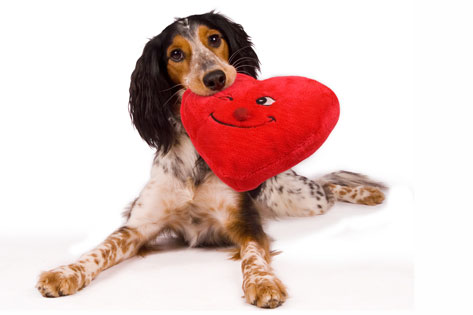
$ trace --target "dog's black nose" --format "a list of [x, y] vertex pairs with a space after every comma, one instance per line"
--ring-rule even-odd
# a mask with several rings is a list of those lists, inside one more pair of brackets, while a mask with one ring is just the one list
[[204, 85], [210, 89], [210, 90], [217, 91], [221, 90], [225, 85], [226, 79], [225, 73], [221, 70], [216, 70], [208, 73], [204, 76], [203, 81]]

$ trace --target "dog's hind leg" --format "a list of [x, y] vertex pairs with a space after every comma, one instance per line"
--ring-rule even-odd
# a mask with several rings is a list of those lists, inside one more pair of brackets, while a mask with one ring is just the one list
[[322, 214], [329, 210], [336, 200], [332, 192], [321, 183], [297, 174], [292, 170], [288, 170], [269, 179], [262, 184], [257, 193], [252, 193], [254, 199], [261, 205], [261, 212], [264, 217], [284, 217], [291, 216], [298, 217]]
[[331, 173], [321, 178], [320, 180], [325, 188], [331, 192], [338, 201], [367, 205], [376, 205], [382, 203], [386, 199], [382, 190], [387, 188], [384, 184], [373, 180], [364, 175], [356, 173], [344, 171], [340, 171]]
[[329, 174], [319, 179], [312, 180], [297, 174], [292, 170], [288, 170], [265, 181], [256, 193], [253, 193], [253, 197], [263, 206], [261, 212], [265, 217], [304, 216], [311, 216], [325, 213], [332, 207], [335, 201], [341, 201], [369, 205], [373, 205], [381, 203], [384, 199], [384, 194], [381, 190], [386, 187], [382, 184], [374, 181], [365, 176], [360, 174], [342, 171]]

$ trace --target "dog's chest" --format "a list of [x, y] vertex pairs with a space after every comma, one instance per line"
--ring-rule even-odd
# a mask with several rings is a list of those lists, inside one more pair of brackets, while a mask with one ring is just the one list
[[225, 232], [226, 228], [230, 223], [238, 208], [239, 202], [239, 194], [230, 188], [219, 179], [212, 173], [208, 173], [199, 185], [195, 186], [190, 178], [185, 186], [179, 193], [183, 194], [182, 199], [183, 203], [170, 212], [169, 221], [169, 227], [183, 236], [192, 247], [203, 243], [209, 243], [218, 244], [225, 240]]
[[159, 178], [162, 184], [155, 186], [154, 194], [160, 194], [163, 199], [162, 203], [165, 209], [165, 221], [167, 227], [185, 238], [192, 247], [203, 243], [214, 244], [227, 243], [224, 232], [239, 204], [239, 194], [225, 184], [209, 169], [205, 162], [197, 163], [198, 156], [191, 144], [181, 141], [180, 146], [160, 159], [155, 159], [154, 172], [154, 177]]

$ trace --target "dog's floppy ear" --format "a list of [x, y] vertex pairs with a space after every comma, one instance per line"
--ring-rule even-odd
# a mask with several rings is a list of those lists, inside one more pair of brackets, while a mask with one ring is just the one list
[[236, 68], [238, 72], [246, 74], [251, 76], [257, 79], [257, 73], [260, 69], [260, 63], [258, 57], [253, 48], [253, 45], [250, 38], [241, 25], [234, 22], [228, 18], [221, 14], [215, 13], [213, 11], [209, 13], [211, 23], [215, 25], [215, 27], [223, 32], [224, 39], [226, 40], [229, 47], [230, 64]]
[[173, 117], [173, 108], [178, 98], [177, 91], [180, 87], [174, 86], [167, 74], [162, 38], [159, 35], [149, 41], [144, 48], [142, 55], [137, 61], [135, 69], [132, 74], [131, 79], [129, 105], [129, 110], [132, 121], [141, 136], [151, 147], [155, 147], [159, 151], [165, 153], [170, 149], [174, 142], [176, 137], [176, 131], [172, 124]]

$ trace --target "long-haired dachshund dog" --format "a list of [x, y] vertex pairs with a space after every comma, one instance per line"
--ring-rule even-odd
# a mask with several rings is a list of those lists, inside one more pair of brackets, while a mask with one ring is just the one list
[[171, 233], [193, 247], [233, 245], [235, 249], [234, 258], [240, 259], [243, 275], [243, 290], [247, 302], [265, 308], [273, 308], [282, 304], [288, 296], [285, 287], [274, 273], [270, 265], [271, 258], [270, 241], [262, 226], [262, 219], [289, 216], [312, 216], [325, 213], [337, 200], [347, 202], [368, 205], [380, 204], [383, 200], [382, 184], [375, 182], [360, 174], [342, 171], [330, 174], [317, 180], [312, 180], [288, 170], [269, 179], [252, 192], [236, 192], [216, 177], [195, 150], [180, 121], [180, 100], [184, 89], [190, 89], [198, 95], [210, 95], [231, 85], [238, 71], [256, 78], [259, 67], [259, 61], [248, 36], [240, 25], [219, 14], [211, 12], [178, 19], [147, 43], [131, 77], [129, 108], [132, 120], [142, 138], [156, 150], [149, 181], [125, 213], [126, 222], [103, 242], [94, 249], [82, 255], [76, 262], [41, 273], [36, 287], [44, 297], [55, 297], [73, 294], [86, 286], [102, 271], [138, 253], [164, 233]]

